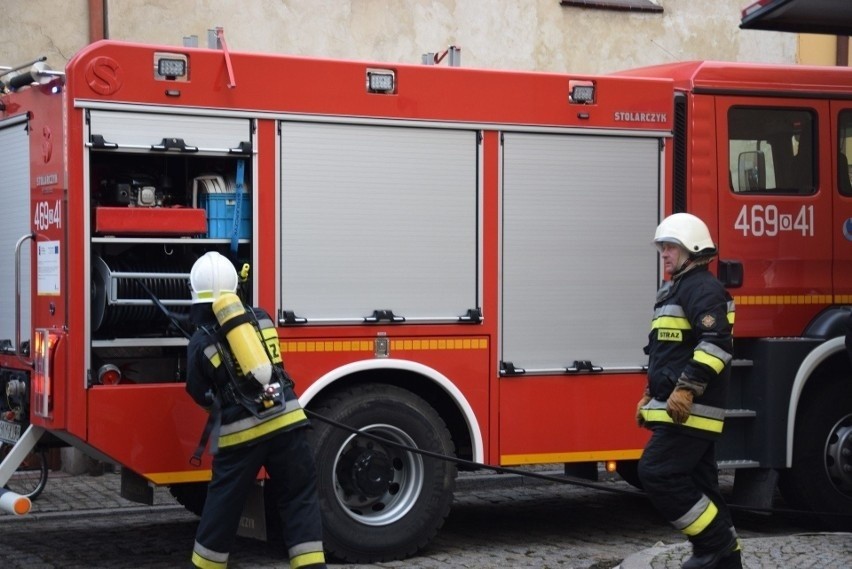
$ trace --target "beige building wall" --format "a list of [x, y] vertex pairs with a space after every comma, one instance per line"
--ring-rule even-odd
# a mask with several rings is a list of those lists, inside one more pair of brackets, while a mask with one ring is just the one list
[[[563, 6], [556, 0], [106, 0], [107, 24], [110, 39], [181, 46], [186, 35], [198, 35], [200, 47], [207, 46], [207, 29], [223, 26], [228, 49], [379, 61], [420, 63], [422, 53], [443, 51], [450, 45], [460, 46], [462, 66], [584, 73], [604, 73], [638, 66], [693, 59], [794, 63], [798, 54], [795, 34], [739, 30], [740, 12], [747, 0], [656, 0], [665, 10], [661, 13], [626, 12]], [[100, 6], [103, 0], [1, 0], [3, 17], [0, 21], [0, 35], [4, 40], [0, 65], [15, 66], [45, 54], [52, 68], [62, 68], [74, 53], [89, 42], [89, 5]]]

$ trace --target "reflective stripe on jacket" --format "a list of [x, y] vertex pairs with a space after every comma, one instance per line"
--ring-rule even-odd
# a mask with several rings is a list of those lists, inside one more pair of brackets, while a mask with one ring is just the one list
[[224, 449], [260, 439], [279, 430], [291, 428], [307, 421], [307, 417], [296, 398], [287, 400], [279, 412], [263, 417], [250, 416], [221, 426], [218, 442], [219, 450]]
[[[725, 412], [723, 408], [694, 403], [687, 421], [680, 426], [698, 431], [717, 434], [722, 434]], [[650, 424], [659, 423], [675, 424], [666, 409], [667, 405], [666, 401], [659, 401], [653, 398], [649, 403], [641, 408], [640, 412], [645, 422]]]

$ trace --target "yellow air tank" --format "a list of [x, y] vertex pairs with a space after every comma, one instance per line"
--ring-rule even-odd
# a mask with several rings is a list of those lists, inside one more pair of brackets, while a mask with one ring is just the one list
[[[272, 376], [272, 365], [267, 353], [251, 323], [245, 322], [227, 332], [226, 339], [243, 373], [253, 378], [264, 386], [268, 385]], [[227, 322], [236, 317], [244, 314], [245, 310], [242, 303], [236, 294], [224, 291], [213, 303], [212, 308], [219, 324], [224, 327]]]

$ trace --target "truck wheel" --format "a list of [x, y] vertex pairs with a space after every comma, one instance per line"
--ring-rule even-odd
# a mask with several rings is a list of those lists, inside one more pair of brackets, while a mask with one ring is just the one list
[[[780, 488], [785, 499], [795, 506], [827, 514], [819, 518], [832, 529], [851, 529], [852, 524], [847, 516], [852, 513], [852, 381], [844, 378], [829, 382], [803, 400], [797, 417], [792, 468], [782, 473]], [[834, 513], [846, 515], [833, 516]]]
[[[321, 402], [314, 411], [310, 436], [317, 462], [319, 498], [324, 520], [324, 546], [329, 554], [338, 560], [355, 563], [372, 563], [409, 557], [429, 543], [444, 523], [452, 503], [456, 472], [455, 463], [404, 451], [399, 445], [421, 449], [442, 455], [454, 456], [454, 447], [446, 424], [428, 402], [406, 390], [389, 385], [367, 384], [347, 390]], [[395, 443], [390, 444], [368, 438], [322, 421], [316, 415]]]

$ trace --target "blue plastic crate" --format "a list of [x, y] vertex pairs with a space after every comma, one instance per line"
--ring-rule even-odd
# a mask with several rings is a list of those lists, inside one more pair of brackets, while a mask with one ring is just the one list
[[[198, 206], [206, 210], [208, 231], [207, 238], [228, 239], [232, 237], [234, 224], [234, 211], [236, 204], [236, 193], [201, 193], [198, 197]], [[251, 238], [252, 225], [251, 227], [252, 205], [250, 195], [243, 192], [240, 196], [240, 216], [238, 230], [238, 238], [243, 239]]]

